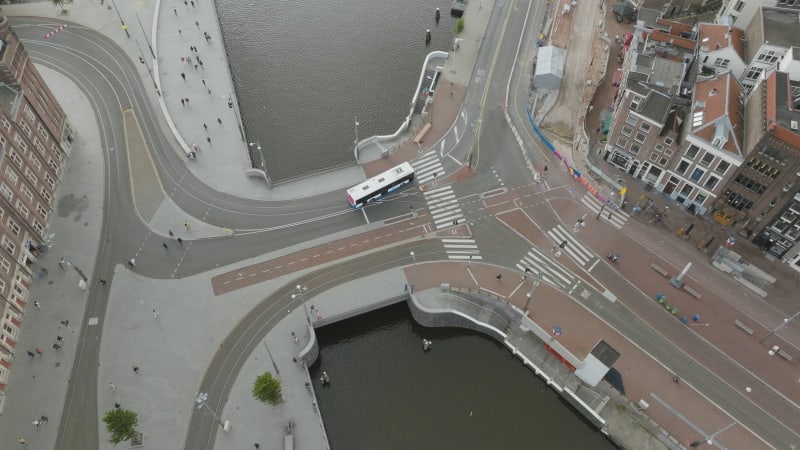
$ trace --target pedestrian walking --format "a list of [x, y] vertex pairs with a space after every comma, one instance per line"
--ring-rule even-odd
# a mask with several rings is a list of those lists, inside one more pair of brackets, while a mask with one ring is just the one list
[[187, 63], [190, 65], [192, 64], [192, 60], [191, 56], [187, 56], [186, 59]]
[[177, 239], [178, 242], [182, 247], [183, 243], [183, 239], [179, 237]]
[[233, 102], [231, 97], [229, 95], [227, 102], [229, 108], [233, 108]]
[[196, 70], [198, 70], [198, 66], [199, 68], [198, 64], [194, 64], [195, 71]]
[[61, 336], [57, 336], [57, 341], [59, 342], [63, 342], [63, 337]]
[[128, 262], [128, 266], [131, 268], [132, 268], [136, 266], [135, 258], [131, 258]]
[[55, 350], [59, 350], [62, 346], [57, 343], [55, 343], [54, 342], [53, 347]]
[[69, 325], [69, 320], [62, 320], [60, 323], [66, 327], [70, 326]]
[[316, 314], [317, 321], [318, 320], [322, 319], [321, 318], [321, 313], [318, 311]]
[[153, 309], [152, 311], [154, 318], [154, 319], [158, 319], [160, 314], [156, 309]]
[[210, 96], [212, 93], [211, 89], [209, 88], [208, 87], [207, 91]]
[[170, 237], [174, 237], [174, 232], [170, 229], [169, 228], [168, 233]]
[[138, 375], [140, 368], [138, 366], [134, 365], [133, 364], [132, 369], [134, 372], [134, 373]]
[[35, 348], [36, 355], [37, 354], [41, 356], [43, 355], [43, 352], [38, 348], [39, 347]]
[[175, 16], [179, 15], [177, 14], [177, 10], [176, 7], [173, 7], [173, 9]]
[[114, 405], [115, 409], [119, 409], [121, 405], [120, 404], [119, 402], [115, 402]]
[[186, 81], [186, 77], [185, 73], [181, 73], [181, 76], [184, 81]]
[[34, 305], [35, 307], [40, 309], [41, 307], [40, 303], [38, 301], [34, 301]]
[[32, 423], [35, 427], [36, 428], [38, 429], [40, 425], [40, 421], [38, 419], [34, 419], [34, 421]]
[[105, 285], [107, 284], [107, 281], [105, 279], [99, 278], [98, 280], [100, 284]]
[[209, 137], [207, 137], [207, 140], [208, 144], [211, 144], [211, 138]]
[[201, 67], [203, 66], [203, 63], [200, 57], [199, 56], [198, 54], [197, 60]]
[[18, 439], [18, 443], [22, 445], [27, 445], [27, 440], [25, 438], [21, 437]]
[[218, 120], [219, 125], [222, 125], [222, 121], [221, 118], [218, 117], [217, 122]]
[[203, 123], [204, 130], [207, 132], [208, 132], [208, 127], [206, 123]]
[[181, 101], [181, 102], [184, 107], [186, 106], [185, 101], [185, 99], [183, 98], [179, 100]]
[[109, 383], [109, 387], [112, 392], [115, 392], [116, 391], [116, 387], [114, 383]]
[[190, 3], [193, 8], [195, 7], [195, 2], [192, 0], [190, 2]]
[[255, 443], [254, 446], [254, 447], [256, 450], [260, 449], [260, 445], [259, 443]]
[[188, 6], [188, 0], [184, 0], [184, 3], [187, 8], [188, 8], [189, 4]]
[[49, 422], [49, 418], [47, 416], [43, 415], [41, 415], [39, 419], [40, 422], [44, 422], [45, 423]]
[[165, 250], [169, 249], [168, 248], [168, 246], [166, 242], [162, 242], [162, 245]]
[[197, 20], [195, 23], [198, 28], [199, 28], [199, 23]]
[[190, 98], [187, 97], [184, 99], [187, 105], [190, 103]]
[[502, 274], [498, 274], [496, 277], [497, 280], [500, 281], [501, 281], [502, 277]]
[[178, 32], [181, 37], [182, 37], [182, 30], [180, 29], [178, 29]]
[[187, 220], [186, 222], [185, 220], [184, 225], [185, 228], [188, 232], [190, 229], [190, 225]]
[[206, 86], [206, 82], [204, 78], [201, 78], [202, 83], [205, 87]]
[[32, 358], [36, 357], [35, 356], [35, 354], [29, 350], [27, 350], [27, 354]]

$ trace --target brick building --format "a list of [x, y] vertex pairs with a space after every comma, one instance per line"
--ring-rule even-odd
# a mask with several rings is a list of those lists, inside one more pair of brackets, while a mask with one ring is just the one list
[[0, 16], [0, 301], [2, 313], [0, 332], [0, 411], [11, 365], [16, 353], [15, 346], [27, 311], [34, 303], [28, 297], [36, 255], [46, 249], [46, 231], [54, 199], [71, 147], [73, 133], [64, 112], [34, 66], [30, 57], [4, 17]]

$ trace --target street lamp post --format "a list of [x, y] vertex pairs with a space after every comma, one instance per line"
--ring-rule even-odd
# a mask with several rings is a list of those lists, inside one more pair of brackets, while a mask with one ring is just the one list
[[161, 97], [161, 93], [155, 80], [152, 71], [150, 67], [147, 63], [137, 38], [136, 38], [136, 42], [140, 55], [140, 62], [146, 66], [149, 75], [154, 86], [156, 92], [159, 97]]
[[412, 259], [413, 267], [413, 276], [411, 286], [411, 292], [413, 293], [415, 288], [416, 278], [416, 260], [414, 250], [409, 253]]
[[542, 280], [542, 273], [538, 273], [535, 275], [538, 279], [532, 280], [532, 284], [530, 292], [526, 294], [527, 300], [525, 306], [525, 315], [527, 316], [529, 313], [529, 306], [531, 302], [535, 292], [537, 288], [540, 284], [540, 280]]
[[292, 300], [299, 298], [305, 314], [308, 323], [310, 326], [311, 322], [310, 317], [307, 310], [305, 302], [304, 293], [308, 290], [307, 286], [298, 284], [296, 288], [297, 293], [291, 295]]
[[705, 441], [701, 440], [697, 440], [690, 443], [690, 447], [697, 447], [704, 444], [713, 445], [714, 441], [713, 442], [714, 437], [730, 428], [736, 424], [736, 422], [733, 422], [721, 429], [708, 436]]
[[115, 2], [112, 0], [110, 0], [119, 18], [121, 25], [122, 30], [123, 30], [128, 38], [130, 38], [130, 35], [128, 31], [128, 28], [121, 16], [121, 15], [117, 7]]
[[207, 393], [198, 393], [195, 399], [198, 409], [206, 408], [223, 429], [225, 429], [225, 425], [223, 422], [211, 408], [207, 405], [208, 395]]
[[765, 337], [760, 340], [760, 343], [763, 343], [772, 336], [779, 331], [791, 321], [798, 317], [800, 315], [800, 311], [795, 313], [795, 314], [788, 318], [784, 318], [782, 323], [768, 333]]
[[141, 21], [140, 17], [138, 13], [136, 13], [137, 20], [139, 24], [142, 31], [144, 37], [145, 37], [147, 45], [150, 51], [153, 58], [154, 58], [155, 60], [156, 56], [148, 38]]
[[357, 119], [357, 116], [355, 116], [354, 119], [355, 134], [354, 145], [354, 151], [356, 162], [360, 161], [359, 160], [359, 148], [358, 144], [359, 142], [358, 131], [359, 123]]

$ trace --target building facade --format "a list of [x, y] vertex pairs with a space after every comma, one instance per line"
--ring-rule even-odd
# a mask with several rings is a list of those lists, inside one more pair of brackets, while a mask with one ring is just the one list
[[738, 80], [744, 75], [746, 67], [744, 48], [744, 34], [743, 30], [726, 25], [703, 23], [698, 26], [698, 67], [700, 77], [713, 77], [729, 70]]
[[16, 354], [15, 346], [27, 311], [32, 305], [28, 295], [37, 254], [46, 249], [46, 231], [53, 208], [54, 199], [71, 147], [73, 132], [64, 112], [34, 66], [30, 57], [4, 17], [0, 16], [0, 295], [2, 314], [0, 330], [0, 411], [10, 368]]
[[717, 23], [726, 23], [742, 29], [746, 29], [761, 7], [777, 7], [790, 9], [794, 9], [800, 12], [800, 0], [725, 0], [717, 15]]
[[744, 73], [739, 79], [747, 95], [759, 84], [766, 74], [777, 67], [779, 61], [789, 52], [792, 47], [800, 47], [800, 10], [796, 9], [762, 7], [757, 10], [753, 19], [745, 30], [745, 36], [744, 45], [747, 64]]

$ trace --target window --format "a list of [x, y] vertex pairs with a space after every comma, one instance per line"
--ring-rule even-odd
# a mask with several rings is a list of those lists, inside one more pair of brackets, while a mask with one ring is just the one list
[[1, 256], [0, 257], [0, 268], [3, 272], [8, 273], [10, 272], [10, 263], [6, 259]]
[[39, 215], [46, 220], [47, 220], [48, 213], [46, 208], [40, 203], [37, 203], [37, 207], [36, 208]]
[[638, 100], [633, 100], [635, 101], [631, 101], [630, 105], [630, 109], [636, 111], [639, 105]]
[[705, 171], [704, 170], [699, 168], [695, 168], [690, 177], [691, 180], [695, 181], [699, 181], [705, 173]]
[[641, 146], [636, 144], [633, 144], [630, 149], [629, 151], [633, 154], [636, 155], [638, 155], [641, 149]]
[[635, 139], [635, 141], [643, 144], [647, 136], [646, 135], [646, 134], [641, 133], [637, 133], [634, 139]]
[[631, 136], [631, 134], [633, 130], [633, 128], [628, 126], [624, 126], [621, 131], [621, 134], [625, 136]]
[[16, 202], [15, 206], [16, 208], [19, 212], [21, 217], [27, 219], [29, 212], [28, 208], [18, 199]]
[[697, 154], [700, 148], [694, 145], [690, 145], [686, 152], [686, 156], [689, 158], [694, 159]]
[[44, 236], [44, 227], [38, 220], [34, 219], [33, 222], [33, 226], [36, 231], [40, 236]]
[[702, 193], [698, 193], [695, 197], [694, 201], [698, 206], [702, 206], [707, 197], [706, 195]]
[[48, 161], [48, 165], [54, 172], [58, 172], [58, 167], [55, 161], [51, 158], [49, 158]]
[[704, 185], [704, 187], [711, 190], [712, 189], [717, 185], [720, 179], [714, 176], [709, 176]]
[[712, 142], [712, 146], [713, 146], [716, 148], [721, 148], [724, 143], [724, 139], [723, 139], [719, 137], [715, 137]]
[[632, 126], [636, 126], [638, 122], [638, 119], [635, 117], [631, 115], [628, 115], [625, 121], [625, 123]]
[[644, 122], [640, 125], [639, 129], [645, 133], [647, 133], [650, 131], [651, 127], [652, 126], [648, 123]]
[[19, 234], [21, 230], [19, 226], [13, 219], [9, 218], [7, 224], [9, 229], [15, 236], [19, 236]]
[[20, 121], [20, 127], [25, 134], [29, 137], [31, 136], [31, 131], [32, 131], [25, 121]]
[[22, 158], [14, 151], [13, 150], [10, 154], [10, 156], [12, 160], [17, 166], [21, 168], [22, 164]]
[[33, 198], [33, 193], [24, 183], [20, 188], [20, 193], [30, 202], [32, 202]]
[[44, 200], [48, 203], [48, 206], [52, 201], [52, 197], [48, 190], [43, 185], [40, 190], [40, 194]]
[[655, 151], [660, 152], [662, 152], [664, 148], [665, 147], [661, 144], [656, 144], [655, 147]]
[[712, 65], [722, 68], [727, 68], [730, 62], [730, 59], [720, 58], [716, 58], [714, 64]]
[[690, 165], [690, 163], [689, 162], [685, 160], [681, 160], [676, 169], [676, 173], [683, 175], [685, 174]]
[[8, 132], [11, 128], [11, 124], [10, 123], [6, 118], [2, 118], [2, 119], [0, 122], [0, 123], [4, 129]]
[[669, 157], [673, 155], [673, 150], [669, 149], [665, 149], [664, 151], [664, 155]]
[[11, 166], [7, 166], [6, 168], [5, 175], [8, 180], [12, 185], [16, 186], [18, 181], [18, 177], [16, 172], [13, 170]]
[[665, 138], [664, 140], [664, 144], [669, 146], [673, 144], [673, 142], [674, 142], [672, 138]]
[[727, 162], [723, 160], [721, 160], [717, 165], [715, 169], [715, 172], [724, 175], [727, 170], [730, 166], [730, 163]]
[[757, 60], [762, 62], [769, 63], [773, 63], [777, 62], [778, 58], [775, 51], [771, 50], [770, 51], [757, 55]]
[[627, 146], [627, 139], [620, 137], [617, 142], [617, 146], [623, 149], [625, 149]]
[[0, 243], [9, 253], [13, 255], [14, 252], [16, 247], [14, 243], [14, 242], [9, 239], [4, 235], [0, 241]]
[[25, 176], [31, 183], [34, 187], [35, 187], [38, 181], [37, 177], [35, 175], [32, 170], [28, 167], [26, 167], [25, 170]]
[[664, 158], [662, 157], [659, 161], [659, 165], [666, 167], [667, 163], [668, 165], [669, 160], [668, 158]]
[[656, 153], [651, 153], [649, 156], [649, 160], [653, 162], [654, 162], [658, 161], [659, 157], [660, 156]]
[[714, 155], [709, 152], [706, 152], [703, 156], [699, 162], [699, 164], [704, 166], [705, 167], [709, 167], [711, 163], [712, 163], [714, 159]]
[[41, 124], [37, 125], [37, 130], [40, 136], [46, 140], [48, 136], [46, 128], [42, 125]]
[[749, 69], [745, 75], [745, 79], [756, 80], [764, 69], [757, 67], [753, 67]]
[[682, 188], [680, 192], [680, 194], [686, 197], [688, 197], [691, 193], [693, 191], [693, 187], [689, 184], [685, 184]]
[[738, 13], [742, 11], [744, 7], [745, 3], [743, 0], [739, 0], [736, 4], [734, 8], [734, 11]]
[[53, 178], [51, 177], [49, 173], [46, 173], [45, 176], [45, 180], [48, 186], [52, 189], [54, 188], [55, 182]]
[[13, 198], [13, 193], [10, 187], [8, 186], [3, 182], [0, 186], [0, 195], [4, 196], [10, 202]]
[[33, 121], [35, 119], [35, 115], [29, 104], [25, 104], [24, 111], [25, 114], [28, 119]]

